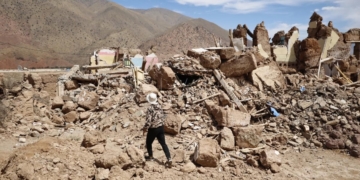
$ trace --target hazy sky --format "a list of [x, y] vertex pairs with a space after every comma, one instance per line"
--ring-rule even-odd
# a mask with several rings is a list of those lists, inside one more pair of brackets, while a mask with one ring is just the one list
[[285, 30], [286, 32], [294, 25], [300, 29], [300, 38], [302, 39], [307, 36], [306, 30], [308, 26], [309, 18], [315, 10], [323, 17], [323, 23], [327, 24], [329, 20], [332, 20], [335, 27], [344, 32], [351, 28], [360, 27], [360, 0], [163, 0], [112, 0], [123, 6], [135, 9], [145, 9], [157, 7], [171, 10], [193, 18], [202, 18], [215, 23], [225, 29], [232, 29], [236, 28], [237, 24], [246, 24], [252, 31], [261, 21], [265, 21], [265, 25], [269, 32], [270, 37], [279, 30]]

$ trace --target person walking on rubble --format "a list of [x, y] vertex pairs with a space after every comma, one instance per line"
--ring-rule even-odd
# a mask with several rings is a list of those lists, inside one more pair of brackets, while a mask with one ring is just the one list
[[171, 166], [172, 162], [169, 150], [167, 145], [165, 141], [164, 122], [165, 116], [164, 112], [160, 105], [157, 102], [157, 96], [155, 93], [151, 93], [146, 96], [147, 101], [151, 104], [147, 111], [146, 118], [146, 122], [142, 130], [143, 130], [143, 136], [147, 131], [146, 143], [146, 147], [148, 152], [148, 156], [144, 156], [146, 160], [151, 161], [155, 159], [153, 157], [152, 144], [156, 137], [159, 143], [160, 143], [165, 154], [167, 159], [166, 166]]

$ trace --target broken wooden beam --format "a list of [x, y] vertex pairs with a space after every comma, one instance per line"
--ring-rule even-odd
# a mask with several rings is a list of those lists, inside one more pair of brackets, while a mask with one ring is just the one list
[[76, 75], [72, 75], [71, 78], [72, 80], [76, 80], [80, 82], [97, 82], [98, 80], [99, 79], [91, 74], [87, 74], [83, 75], [74, 74]]
[[234, 102], [240, 110], [241, 111], [247, 113], [247, 110], [246, 109], [237, 97], [230, 89], [227, 83], [222, 77], [222, 76], [219, 71], [215, 69], [213, 72], [215, 76], [225, 90], [229, 96]]
[[102, 65], [90, 66], [88, 65], [82, 66], [83, 69], [88, 70], [97, 69], [110, 68], [114, 68], [120, 64], [118, 63], [114, 63], [110, 65]]
[[101, 74], [110, 74], [108, 75], [117, 74], [128, 74], [130, 71], [130, 69], [120, 69], [118, 70], [113, 70], [105, 71], [101, 71]]
[[359, 81], [352, 83], [343, 85], [339, 87], [346, 87], [354, 85], [360, 84], [360, 81]]
[[210, 98], [216, 97], [217, 96], [221, 94], [219, 93], [212, 95], [202, 99], [192, 102], [192, 104], [196, 104]]
[[339, 72], [349, 83], [353, 83], [340, 69], [337, 65], [334, 65], [334, 66]]

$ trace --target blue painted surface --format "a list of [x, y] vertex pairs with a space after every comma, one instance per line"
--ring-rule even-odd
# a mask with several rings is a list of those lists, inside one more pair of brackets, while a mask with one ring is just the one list
[[306, 90], [305, 86], [301, 86], [300, 89], [300, 91], [301, 93], [305, 91]]
[[131, 58], [131, 60], [135, 66], [141, 68], [142, 66], [143, 60], [142, 56], [141, 58], [139, 57], [133, 57], [135, 58]]
[[278, 113], [276, 109], [272, 107], [270, 107], [270, 110], [273, 116], [274, 115], [276, 117], [277, 117], [281, 114], [279, 113]]

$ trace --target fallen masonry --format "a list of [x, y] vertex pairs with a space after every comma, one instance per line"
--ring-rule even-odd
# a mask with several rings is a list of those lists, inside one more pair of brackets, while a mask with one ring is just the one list
[[[359, 105], [360, 89], [356, 74], [359, 68], [357, 57], [332, 57], [333, 47], [344, 47], [345, 41], [358, 41], [358, 29], [353, 29], [343, 35], [330, 25], [323, 25], [321, 16], [314, 14], [311, 18], [308, 31], [309, 37], [301, 42], [291, 42], [298, 29], [293, 27], [288, 33], [278, 32], [272, 41], [280, 44], [270, 44], [267, 31], [262, 21], [251, 34], [248, 27], [239, 25], [232, 35], [247, 42], [246, 35], [249, 34], [254, 40], [255, 47], [241, 50], [235, 47], [199, 49], [192, 49], [185, 55], [176, 55], [161, 63], [151, 63], [145, 73], [132, 66], [106, 65], [106, 71], [98, 66], [86, 66], [86, 70], [96, 68], [95, 73], [82, 72], [77, 65], [53, 82], [48, 77], [35, 73], [25, 73], [22, 80], [9, 89], [1, 89], [4, 93], [0, 108], [4, 119], [1, 123], [0, 133], [10, 135], [18, 139], [16, 154], [0, 162], [1, 175], [0, 179], [34, 179], [42, 177], [49, 179], [159, 179], [153, 175], [167, 171], [162, 164], [165, 160], [160, 144], [153, 143], [155, 162], [145, 162], [145, 138], [140, 130], [145, 121], [146, 110], [149, 105], [146, 100], [147, 93], [156, 93], [160, 104], [166, 113], [165, 126], [166, 137], [173, 159], [172, 173], [181, 175], [188, 174], [197, 175], [198, 179], [215, 178], [221, 171], [225, 179], [240, 178], [243, 174], [240, 167], [260, 167], [267, 172], [279, 173], [284, 163], [282, 158], [289, 148], [300, 152], [302, 148], [317, 149], [339, 149], [353, 157], [360, 158], [360, 114]], [[281, 52], [283, 43], [299, 46], [286, 49], [298, 49], [297, 54], [290, 52]], [[49, 83], [56, 86], [56, 93], [47, 93]], [[331, 38], [337, 39], [334, 44], [329, 44]]]

